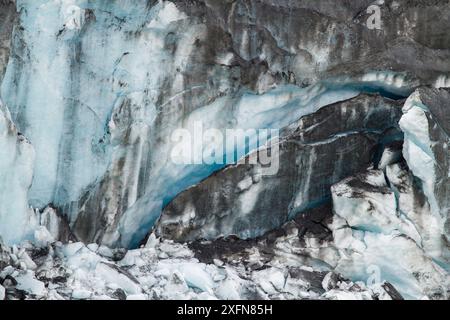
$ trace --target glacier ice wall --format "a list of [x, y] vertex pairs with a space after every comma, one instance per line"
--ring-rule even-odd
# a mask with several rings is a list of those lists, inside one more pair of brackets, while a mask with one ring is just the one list
[[11, 121], [9, 113], [0, 100], [0, 203], [0, 237], [7, 243], [13, 243], [18, 242], [24, 239], [30, 239], [37, 224], [34, 218], [34, 212], [28, 207], [28, 190], [30, 187], [33, 175], [34, 158], [35, 154], [33, 148], [27, 139], [17, 131], [17, 129]]
[[1, 85], [6, 68], [9, 58], [11, 43], [11, 38], [12, 32], [17, 16], [16, 8], [14, 0], [3, 0], [0, 4], [0, 83]]
[[447, 106], [450, 100], [450, 92], [446, 89], [440, 89], [420, 88], [409, 97], [403, 109], [404, 114], [400, 121], [400, 125], [405, 134], [405, 143], [403, 151], [404, 156], [414, 175], [422, 182], [422, 186], [431, 208], [436, 217], [442, 220], [440, 233], [446, 236], [448, 242], [450, 238], [450, 154], [449, 150], [450, 138], [450, 118]]
[[[232, 165], [184, 191], [166, 206], [157, 225], [157, 232], [161, 237], [181, 241], [190, 241], [203, 238], [209, 240], [236, 235], [242, 238], [252, 238], [260, 236], [299, 214], [330, 201], [331, 197], [330, 186], [345, 178], [367, 168], [374, 162], [377, 150], [394, 141], [403, 139], [397, 124], [400, 118], [402, 102], [384, 98], [379, 95], [361, 94], [356, 97], [329, 105], [316, 112], [304, 116], [281, 131], [278, 147], [272, 148], [273, 158], [277, 158], [279, 169], [275, 174], [261, 174], [263, 165], [244, 164]], [[258, 158], [258, 150], [248, 156]]]
[[[0, 0], [0, 111], [0, 236], [12, 244], [34, 237], [37, 245], [59, 247], [54, 240], [95, 242], [112, 246], [137, 247], [163, 211], [157, 230], [162, 237], [193, 241], [188, 245], [207, 252], [196, 257], [212, 260], [215, 255], [234, 261], [240, 254], [246, 267], [254, 267], [269, 295], [272, 280], [280, 291], [284, 266], [312, 265], [315, 269], [338, 272], [361, 282], [373, 266], [407, 298], [447, 298], [449, 285], [449, 135], [448, 90], [423, 87], [446, 88], [450, 82], [450, 8], [447, 0], [379, 1], [383, 22], [381, 30], [367, 29], [367, 8], [373, 0], [343, 1], [339, 7], [334, 0], [236, 0], [148, 1], [114, 0]], [[174, 145], [170, 136], [176, 128], [192, 129], [199, 121], [205, 129], [277, 128], [284, 132], [280, 175], [260, 179], [244, 166], [177, 165], [169, 158]], [[75, 244], [64, 246], [63, 257], [109, 252], [104, 246]], [[225, 151], [227, 155], [251, 153], [262, 141], [252, 135], [248, 148], [242, 144]], [[408, 97], [400, 124], [405, 136], [404, 148], [398, 141], [404, 138], [398, 127], [401, 99]], [[184, 246], [163, 243], [158, 258], [170, 255], [171, 248]], [[110, 279], [108, 267], [101, 265], [95, 272]], [[22, 249], [17, 264], [21, 269], [22, 258], [34, 268]], [[215, 238], [235, 234], [251, 240]], [[271, 267], [282, 264], [283, 272], [274, 271]], [[24, 277], [31, 280], [33, 271], [25, 271]], [[232, 254], [238, 247], [250, 249]], [[209, 238], [208, 244], [198, 239]]]
[[[33, 175], [34, 159], [35, 154], [34, 149], [24, 135], [19, 132], [12, 120], [7, 106], [3, 104], [0, 96], [0, 239], [2, 239], [7, 243], [15, 243], [25, 239], [31, 239], [33, 234], [33, 230], [37, 223], [34, 217], [34, 212], [28, 207], [28, 191], [31, 185]], [[0, 2], [0, 83], [2, 82], [10, 56], [11, 38], [12, 31], [16, 17], [16, 9], [14, 1], [7, 0]]]
[[[206, 239], [219, 249], [224, 246], [221, 241], [232, 247], [237, 245], [231, 240], [233, 235], [243, 238], [256, 238], [255, 242], [250, 242], [253, 250], [256, 244], [267, 246], [260, 250], [266, 254], [289, 256], [283, 263], [302, 264], [306, 261], [315, 266], [324, 265], [356, 281], [365, 281], [372, 271], [378, 278], [393, 284], [403, 296], [409, 299], [428, 297], [435, 299], [446, 299], [450, 280], [448, 273], [449, 257], [446, 222], [448, 176], [445, 126], [448, 112], [444, 106], [448, 101], [448, 90], [421, 88], [405, 101], [394, 101], [371, 95], [364, 95], [325, 107], [314, 113], [303, 117], [289, 128], [291, 132], [280, 140], [280, 171], [274, 176], [260, 177], [254, 167], [244, 165], [230, 166], [180, 194], [165, 208], [157, 225], [156, 234], [164, 238], [182, 242]], [[427, 150], [427, 158], [421, 153], [411, 153], [411, 143]], [[274, 225], [280, 225], [288, 219], [289, 214], [295, 220], [269, 233]], [[382, 154], [378, 157], [369, 157], [377, 153], [370, 149], [377, 145]], [[329, 192], [332, 196], [332, 209], [327, 206]], [[405, 142], [398, 126], [399, 119], [405, 135]], [[411, 113], [412, 106], [418, 108], [419, 115]], [[346, 175], [352, 175], [335, 184], [333, 183]], [[425, 107], [422, 100], [432, 107]], [[304, 260], [294, 255], [299, 253]]]
[[158, 1], [16, 0], [19, 16], [15, 23], [11, 55], [1, 90], [1, 95], [17, 128], [29, 139], [36, 151], [33, 180], [29, 195], [29, 205], [42, 209], [50, 204], [68, 218], [75, 234], [84, 241], [126, 246], [137, 245], [158, 217], [162, 209], [174, 196], [221, 168], [202, 166], [174, 166], [168, 159], [171, 146], [170, 135], [175, 128], [191, 126], [193, 121], [200, 120], [208, 127], [269, 127], [282, 128], [325, 105], [353, 97], [362, 92], [378, 92], [391, 97], [401, 97], [409, 94], [416, 85], [440, 83], [450, 74], [449, 53], [439, 46], [450, 41], [435, 18], [448, 10], [443, 0], [426, 7], [413, 5], [401, 10], [390, 2], [383, 7], [385, 33], [369, 30], [365, 25], [364, 9], [370, 2], [347, 3], [337, 8], [330, 2], [245, 1], [227, 2], [211, 0], [181, 1]]
[[[150, 89], [158, 85], [163, 68], [155, 68], [163, 65], [164, 52], [158, 46], [154, 33], [159, 33], [157, 29], [138, 39], [128, 36], [156, 12], [147, 9], [145, 2], [137, 6], [122, 2], [112, 3], [105, 1], [91, 3], [97, 13], [94, 17], [91, 9], [84, 8], [88, 1], [19, 1], [17, 5], [20, 12], [20, 28], [16, 28], [13, 43], [17, 59], [12, 59], [2, 87], [2, 96], [11, 105], [10, 110], [16, 123], [32, 142], [37, 151], [36, 166], [33, 186], [30, 192], [30, 204], [39, 207], [52, 203], [58, 206], [78, 199], [83, 189], [103, 175], [108, 165], [111, 148], [106, 142], [110, 117], [116, 102], [129, 96], [145, 106], [151, 123], [152, 101], [157, 98]], [[139, 72], [143, 65], [150, 66], [151, 76], [146, 72]], [[105, 34], [105, 30], [116, 28], [122, 31]], [[122, 28], [124, 17], [132, 17]], [[140, 12], [148, 12], [143, 17]], [[145, 95], [144, 88], [149, 89]]]

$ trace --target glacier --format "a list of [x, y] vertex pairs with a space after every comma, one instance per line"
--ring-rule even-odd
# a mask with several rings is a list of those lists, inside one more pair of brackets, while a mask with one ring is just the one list
[[[317, 112], [301, 118], [285, 141], [281, 140], [280, 163], [281, 170], [274, 176], [256, 179], [254, 167], [243, 164], [229, 167], [180, 194], [164, 210], [155, 233], [165, 239], [187, 242], [203, 239], [211, 241], [236, 235], [240, 238], [258, 238], [264, 251], [283, 251], [282, 256], [300, 252], [302, 257], [291, 257], [282, 263], [297, 265], [305, 262], [317, 268], [323, 267], [358, 281], [367, 280], [368, 270], [375, 270], [379, 278], [392, 284], [407, 299], [419, 299], [429, 297], [446, 299], [450, 277], [448, 273], [449, 257], [446, 223], [447, 160], [449, 156], [445, 149], [446, 140], [439, 137], [431, 144], [432, 131], [412, 131], [422, 127], [418, 117], [410, 117], [411, 101], [427, 100], [429, 107], [423, 104], [421, 109], [428, 112], [427, 120], [439, 122], [446, 118], [431, 113], [442, 98], [447, 96], [449, 90], [422, 88], [400, 103], [391, 101], [372, 95], [361, 96], [323, 108]], [[378, 129], [382, 152], [379, 157], [364, 160], [364, 155], [371, 152], [359, 145], [354, 134], [364, 135], [365, 131], [374, 134]], [[280, 225], [290, 219], [289, 211], [297, 213], [296, 224], [283, 231], [277, 230], [270, 234], [273, 225]], [[421, 142], [429, 148], [429, 155], [410, 154], [410, 144]], [[353, 158], [358, 154], [362, 168], [351, 168], [344, 153], [348, 151]], [[332, 207], [328, 209], [326, 198], [319, 202], [310, 200], [327, 194], [322, 190], [330, 190]], [[337, 150], [343, 157], [342, 166], [329, 163], [340, 163], [332, 156]], [[437, 210], [432, 204], [438, 196], [444, 210]], [[330, 128], [328, 121], [336, 121], [340, 124]], [[315, 151], [315, 145], [322, 145], [325, 151]], [[431, 125], [441, 135], [441, 126]], [[361, 144], [371, 149], [369, 139]], [[302, 147], [296, 149], [288, 146], [293, 143]], [[405, 135], [397, 135], [401, 127]], [[243, 181], [251, 181], [242, 189]], [[431, 158], [428, 166], [421, 164]], [[301, 205], [305, 199], [308, 206]], [[250, 205], [250, 211], [243, 208]]]
[[[1, 0], [0, 5], [0, 263], [0, 280], [10, 276], [18, 283], [5, 285], [4, 297], [16, 297], [22, 290], [33, 297], [82, 299], [117, 298], [265, 298], [374, 299], [379, 298], [446, 299], [449, 291], [450, 193], [449, 113], [450, 41], [448, 34], [448, 1], [384, 1], [379, 4], [383, 21], [382, 30], [372, 30], [366, 26], [368, 0], [336, 5], [332, 0], [300, 1], [132, 0]], [[174, 163], [172, 153], [177, 144], [172, 138], [175, 130], [194, 131], [197, 125], [224, 134], [230, 129], [249, 130], [249, 139], [224, 148], [224, 159], [237, 157], [236, 163], [200, 164]], [[267, 136], [257, 134], [258, 130], [271, 129], [279, 132], [280, 171], [270, 176], [260, 176], [261, 166], [240, 163], [271, 149]], [[59, 265], [67, 273], [54, 276], [69, 279], [73, 286], [47, 290]], [[368, 269], [379, 268], [382, 281], [365, 283]], [[46, 262], [34, 254], [45, 250]], [[90, 281], [103, 289], [96, 294]], [[151, 264], [147, 274], [138, 267]], [[211, 146], [206, 143], [200, 153], [208, 152]], [[241, 271], [250, 266], [249, 275]]]
[[442, 219], [442, 226], [446, 229], [441, 231], [448, 239], [450, 230], [448, 225], [450, 225], [449, 218], [450, 209], [448, 197], [450, 193], [450, 177], [449, 172], [450, 154], [448, 150], [448, 146], [450, 141], [449, 135], [448, 116], [440, 117], [442, 113], [438, 110], [446, 103], [448, 96], [448, 92], [443, 90], [435, 90], [419, 89], [410, 96], [406, 102], [403, 110], [404, 114], [399, 123], [402, 129], [405, 133], [405, 146], [403, 150], [403, 154], [413, 173], [417, 177], [422, 181], [424, 193], [427, 197], [432, 212], [436, 214], [436, 217]]
[[8, 109], [4, 106], [0, 99], [0, 156], [1, 160], [0, 165], [0, 234], [3, 239], [9, 243], [19, 242], [25, 239], [31, 239], [34, 229], [38, 225], [35, 220], [33, 211], [28, 205], [28, 190], [32, 182], [35, 153], [34, 148], [26, 138], [21, 134], [18, 131], [11, 120]]
[[[237, 88], [230, 88], [230, 84], [214, 83], [212, 88], [206, 88], [200, 83], [184, 84], [183, 71], [192, 67], [186, 59], [195, 48], [196, 41], [207, 37], [205, 26], [196, 20], [192, 21], [171, 2], [159, 2], [150, 8], [144, 2], [135, 7], [123, 2], [49, 1], [17, 1], [20, 28], [16, 28], [13, 35], [13, 51], [2, 86], [2, 96], [9, 108], [14, 122], [34, 146], [36, 153], [33, 183], [29, 192], [29, 204], [33, 207], [43, 209], [50, 204], [58, 208], [67, 216], [77, 236], [86, 241], [99, 241], [109, 245], [136, 246], [146, 234], [160, 214], [161, 210], [175, 195], [219, 169], [214, 166], [173, 166], [167, 157], [174, 144], [169, 140], [170, 132], [179, 127], [188, 127], [192, 121], [202, 121], [205, 128], [282, 128], [306, 114], [311, 113], [323, 106], [355, 96], [362, 91], [372, 90], [407, 95], [411, 89], [404, 75], [386, 72], [365, 74], [355, 79], [330, 79], [303, 89], [290, 85], [282, 85], [275, 89], [267, 88], [260, 95]], [[210, 90], [214, 92], [213, 102], [195, 101], [196, 97]], [[171, 34], [177, 34], [175, 52], [168, 42]], [[216, 72], [225, 72], [229, 78], [234, 71], [219, 65]], [[177, 107], [187, 99], [195, 99], [188, 102], [192, 110]], [[102, 32], [109, 28], [116, 31], [110, 33]], [[224, 111], [232, 105], [233, 112]]]

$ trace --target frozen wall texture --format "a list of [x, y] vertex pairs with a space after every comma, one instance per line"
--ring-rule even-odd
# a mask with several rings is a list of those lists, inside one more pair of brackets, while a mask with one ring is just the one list
[[[2, 2], [3, 39], [15, 24], [12, 40], [12, 53], [1, 91], [16, 126], [30, 140], [36, 151], [36, 157], [33, 181], [29, 194], [29, 205], [42, 209], [50, 204], [66, 215], [80, 239], [124, 246], [136, 245], [148, 231], [166, 204], [178, 193], [207, 176], [217, 168], [173, 166], [168, 158], [171, 132], [193, 118], [205, 121], [206, 126], [218, 128], [249, 126], [282, 128], [324, 105], [356, 96], [360, 91], [380, 92], [387, 95], [406, 96], [417, 84], [432, 84], [449, 70], [448, 51], [442, 50], [450, 41], [445, 31], [447, 7], [445, 1], [427, 5], [416, 1], [404, 6], [389, 3], [383, 6], [383, 30], [371, 30], [366, 27], [368, 1], [346, 2], [336, 8], [331, 2], [213, 1], [40, 1], [16, 1], [19, 17], [15, 19], [11, 1]], [[327, 79], [338, 84], [311, 94], [319, 98], [305, 97], [302, 87]], [[1, 57], [7, 57], [8, 41], [3, 40]]]
[[[407, 296], [445, 296], [448, 266], [449, 216], [449, 183], [450, 63], [450, 8], [448, 0], [322, 1], [252, 0], [134, 0], [0, 0], [0, 236], [10, 245], [26, 239], [40, 241], [43, 233], [57, 240], [71, 239], [115, 247], [136, 248], [153, 229], [159, 237], [180, 241], [216, 240], [230, 235], [249, 240], [284, 226], [290, 221], [329, 207], [326, 242], [327, 254], [307, 241], [304, 253], [350, 277], [358, 278], [364, 267], [395, 260], [395, 250], [408, 250], [412, 254], [397, 264], [404, 266], [399, 275], [386, 264], [388, 278]], [[171, 157], [173, 130], [193, 127], [200, 122], [205, 129], [280, 129], [278, 173], [260, 177], [258, 165], [177, 165]], [[248, 144], [225, 149], [225, 155], [241, 154], [252, 158], [265, 140], [254, 133]], [[373, 13], [366, 11], [372, 5], [379, 9], [380, 24], [372, 28]], [[383, 243], [391, 243], [398, 248], [389, 253], [380, 249]]]

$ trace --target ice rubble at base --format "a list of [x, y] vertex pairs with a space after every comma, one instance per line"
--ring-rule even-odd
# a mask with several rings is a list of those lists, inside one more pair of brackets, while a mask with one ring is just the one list
[[[113, 250], [93, 244], [86, 246], [81, 243], [72, 243], [68, 244], [54, 243], [47, 246], [37, 247], [26, 243], [21, 247], [14, 246], [10, 249], [2, 245], [0, 264], [11, 258], [10, 264], [0, 272], [0, 299], [79, 299], [126, 300], [171, 299], [304, 299], [345, 299], [366, 300], [399, 298], [398, 293], [387, 283], [366, 284], [362, 282], [351, 282], [332, 272], [322, 272], [306, 267], [291, 268], [278, 262], [266, 264], [264, 268], [254, 270], [242, 262], [226, 263], [216, 259], [210, 264], [202, 263], [194, 257], [194, 252], [184, 245], [151, 237], [145, 248], [127, 251], [117, 249]], [[253, 263], [259, 262], [256, 254]]]

